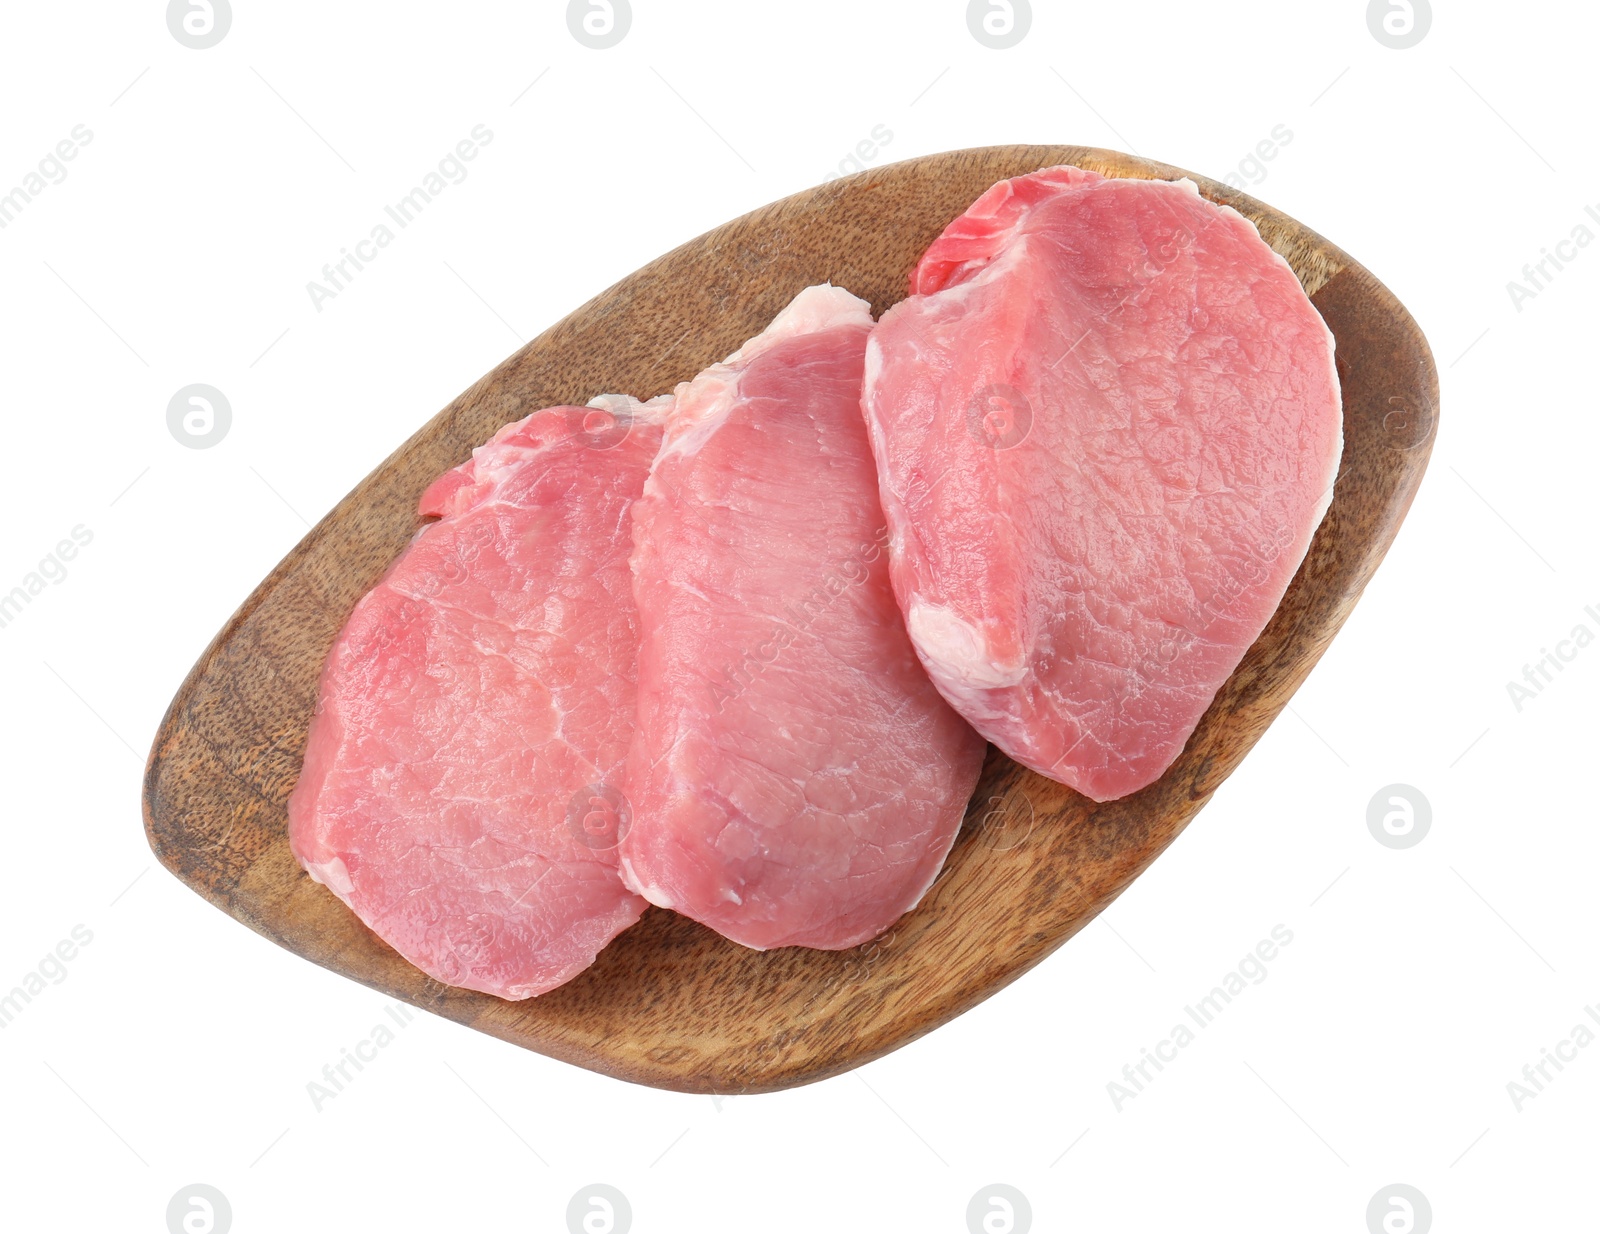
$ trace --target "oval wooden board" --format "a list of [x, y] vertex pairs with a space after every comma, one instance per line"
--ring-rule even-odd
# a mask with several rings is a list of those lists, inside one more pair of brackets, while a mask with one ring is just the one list
[[1402, 305], [1359, 264], [1301, 224], [1221, 184], [1193, 175], [1205, 196], [1241, 210], [1294, 269], [1335, 335], [1344, 396], [1345, 455], [1331, 508], [1276, 616], [1218, 695], [1181, 757], [1158, 783], [1121, 801], [1098, 805], [991, 752], [956, 847], [926, 900], [879, 941], [845, 953], [744, 950], [693, 922], [656, 908], [610, 945], [586, 973], [553, 993], [519, 1004], [440, 985], [401, 959], [296, 865], [287, 843], [285, 803], [298, 777], [321, 664], [350, 609], [413, 536], [420, 491], [503, 425], [547, 405], [584, 402], [601, 391], [656, 395], [733, 351], [805, 286], [829, 280], [867, 298], [879, 314], [905, 295], [907, 274], [927, 244], [994, 181], [1067, 162], [1113, 176], [1173, 179], [1188, 172], [1122, 154], [1085, 147], [1010, 146], [945, 153], [865, 172], [774, 203], [680, 247], [592, 300], [478, 382], [415, 435], [323, 519], [245, 602], [184, 681], [155, 739], [143, 797], [148, 840], [164, 865], [201, 895], [285, 948], [383, 992], [533, 1050], [627, 1080], [690, 1092], [739, 1093], [780, 1089], [837, 1074], [895, 1049], [960, 1014], [1028, 970], [1090, 921], [1167, 847], [1260, 737], [1329, 644], [1387, 550], [1419, 484], [1436, 431], [1437, 377], [1425, 339]]

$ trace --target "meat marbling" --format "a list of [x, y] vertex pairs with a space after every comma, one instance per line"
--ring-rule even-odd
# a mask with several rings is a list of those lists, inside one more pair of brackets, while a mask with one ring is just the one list
[[555, 407], [508, 426], [426, 490], [419, 511], [439, 520], [423, 529], [378, 585], [358, 603], [326, 662], [302, 776], [289, 802], [291, 845], [302, 865], [410, 962], [442, 982], [517, 1000], [545, 992], [579, 973], [614, 936], [637, 920], [646, 903], [621, 883], [616, 852], [620, 775], [633, 728], [638, 629], [629, 573], [629, 507], [640, 492], [659, 443], [665, 403], [605, 395], [587, 408]]
[[872, 938], [918, 902], [935, 878], [956, 834], [979, 770], [984, 743], [940, 698], [917, 661], [889, 584], [876, 479], [859, 403], [865, 345], [872, 322], [868, 306], [840, 288], [805, 289], [755, 340], [678, 390], [660, 454], [634, 512], [634, 582], [643, 634], [639, 657], [639, 718], [625, 780], [633, 818], [621, 846], [625, 878], [649, 900], [689, 915], [748, 947], [847, 948]]
[[1274, 612], [1328, 506], [1342, 446], [1342, 415], [1331, 335], [1290, 269], [1240, 214], [1202, 199], [1193, 183], [1114, 179], [1060, 166], [995, 185], [933, 243], [912, 275], [912, 296], [887, 312], [870, 340], [864, 397], [889, 528], [891, 573], [915, 646], [942, 693], [977, 729], [1015, 759], [1100, 801], [1150, 785], [1175, 760], [1215, 695]]

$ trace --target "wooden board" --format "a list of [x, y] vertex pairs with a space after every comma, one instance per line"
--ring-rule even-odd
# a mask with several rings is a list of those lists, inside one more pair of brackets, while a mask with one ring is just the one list
[[264, 581], [207, 649], [177, 694], [151, 752], [143, 801], [148, 838], [161, 861], [199, 894], [285, 948], [390, 995], [528, 1048], [631, 1081], [692, 1092], [738, 1093], [780, 1089], [836, 1074], [891, 1051], [956, 1016], [1027, 971], [1091, 920], [1172, 841], [1256, 742], [1330, 643], [1385, 553], [1419, 484], [1436, 430], [1437, 380], [1428, 345], [1396, 298], [1348, 256], [1297, 222], [1218, 183], [1194, 176], [1205, 196], [1241, 210], [1294, 269], [1334, 333], [1344, 394], [1345, 455], [1331, 508], [1277, 614], [1217, 697], [1179, 760], [1156, 785], [1100, 806], [991, 752], [960, 837], [934, 890], [882, 939], [849, 952], [749, 951], [659, 908], [612, 943], [586, 973], [553, 993], [520, 1004], [443, 986], [411, 967], [298, 868], [287, 845], [285, 803], [298, 777], [321, 664], [350, 609], [412, 537], [421, 489], [503, 425], [549, 404], [582, 403], [600, 391], [655, 395], [720, 359], [762, 328], [803, 287], [829, 279], [870, 300], [877, 314], [904, 296], [908, 271], [938, 232], [996, 180], [1064, 162], [1127, 178], [1178, 178], [1179, 169], [1100, 149], [1018, 145], [947, 153], [868, 171], [777, 202], [682, 246], [592, 300], [471, 387], [361, 483]]

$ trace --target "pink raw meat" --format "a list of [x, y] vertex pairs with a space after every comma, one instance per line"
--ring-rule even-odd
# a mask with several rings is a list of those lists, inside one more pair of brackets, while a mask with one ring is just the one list
[[979, 770], [984, 744], [941, 699], [918, 663], [893, 596], [882, 548], [884, 525], [859, 397], [870, 310], [842, 288], [807, 288], [745, 348], [679, 388], [660, 455], [634, 511], [634, 582], [643, 631], [639, 660], [639, 719], [626, 775], [633, 822], [621, 845], [625, 878], [649, 900], [687, 914], [748, 947], [848, 948], [874, 937], [917, 903], [934, 880], [953, 841]]
[[351, 615], [326, 664], [302, 776], [289, 803], [291, 845], [301, 864], [409, 961], [442, 982], [516, 1000], [545, 992], [583, 970], [614, 936], [637, 920], [646, 904], [622, 885], [616, 855], [618, 783], [633, 727], [638, 629], [628, 568], [628, 515], [659, 445], [664, 404], [607, 396], [587, 408], [551, 407], [503, 429], [468, 462], [438, 478], [421, 498], [421, 514], [437, 515]]
[[943, 694], [977, 729], [1015, 759], [1100, 801], [1150, 785], [1175, 760], [1214, 696], [1274, 612], [1329, 504], [1342, 446], [1342, 417], [1331, 335], [1292, 272], [1239, 213], [1201, 199], [1194, 183], [1114, 179], [1059, 166], [993, 186], [928, 249], [912, 278], [912, 296], [886, 313], [870, 340], [864, 398], [889, 526], [893, 583], [919, 655]]

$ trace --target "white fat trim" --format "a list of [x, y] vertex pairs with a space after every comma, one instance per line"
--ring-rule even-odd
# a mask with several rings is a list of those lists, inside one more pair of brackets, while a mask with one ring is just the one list
[[942, 675], [954, 684], [971, 689], [1000, 689], [1019, 685], [1027, 675], [1028, 667], [1025, 658], [1014, 664], [999, 663], [993, 656], [982, 632], [946, 606], [930, 604], [913, 595], [907, 618], [908, 633], [924, 659], [938, 666]]
[[694, 454], [720, 427], [738, 400], [739, 379], [749, 363], [784, 340], [852, 325], [870, 328], [873, 324], [869, 304], [841, 288], [822, 283], [802, 290], [775, 318], [768, 327], [721, 363], [710, 366], [690, 382], [681, 383], [675, 390], [675, 403], [667, 417], [666, 437], [654, 465], [678, 454]]

